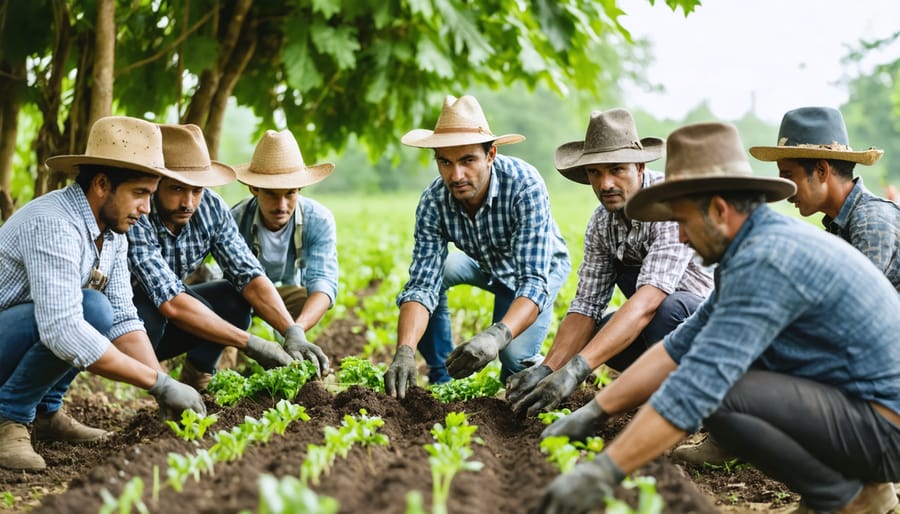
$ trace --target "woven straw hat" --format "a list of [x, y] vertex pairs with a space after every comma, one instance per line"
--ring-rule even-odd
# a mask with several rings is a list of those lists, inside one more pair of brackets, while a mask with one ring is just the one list
[[225, 185], [235, 180], [235, 174], [233, 168], [226, 164], [210, 159], [208, 149], [202, 131], [199, 126], [192, 124], [168, 124], [160, 126], [163, 142], [163, 152], [166, 166], [173, 174], [172, 178], [185, 184], [196, 187], [213, 187]]
[[666, 221], [672, 219], [672, 213], [668, 203], [672, 199], [698, 193], [716, 193], [732, 191], [753, 191], [765, 194], [767, 201], [772, 202], [787, 198], [796, 193], [796, 184], [786, 179], [754, 176], [744, 150], [737, 130], [733, 125], [720, 123], [698, 123], [679, 128], [670, 134], [667, 140], [667, 158], [664, 181], [642, 189], [629, 200], [625, 208], [626, 216], [637, 221]]
[[586, 135], [584, 140], [566, 143], [557, 148], [555, 155], [555, 166], [563, 176], [573, 181], [585, 184], [589, 182], [584, 166], [591, 164], [610, 163], [645, 163], [661, 158], [665, 146], [662, 139], [650, 137], [639, 140], [633, 118], [628, 111], [620, 108], [607, 111], [592, 111]]
[[793, 159], [804, 158], [845, 160], [865, 165], [872, 165], [882, 157], [884, 150], [872, 148], [862, 151], [855, 151], [849, 146], [847, 130], [841, 113], [836, 109], [825, 107], [805, 107], [786, 112], [780, 126], [777, 146], [756, 146], [749, 149], [750, 154], [762, 161], [775, 161], [781, 159]]
[[163, 151], [162, 135], [158, 125], [141, 119], [122, 116], [107, 116], [99, 119], [92, 125], [88, 137], [85, 153], [77, 155], [65, 155], [50, 157], [45, 164], [54, 170], [74, 175], [78, 174], [80, 165], [100, 165], [121, 168], [169, 177], [175, 176], [166, 169]]
[[405, 134], [401, 139], [401, 143], [410, 146], [422, 148], [439, 148], [483, 143], [493, 141], [496, 146], [524, 141], [525, 137], [518, 134], [494, 135], [491, 131], [481, 107], [475, 98], [468, 95], [459, 98], [449, 95], [445, 97], [442, 109], [434, 130], [420, 129], [415, 129]]
[[250, 163], [240, 165], [235, 167], [238, 180], [247, 185], [267, 189], [290, 189], [306, 187], [321, 181], [331, 174], [335, 165], [331, 163], [324, 163], [311, 166], [305, 165], [300, 149], [292, 133], [288, 130], [279, 131], [267, 130], [256, 146]]

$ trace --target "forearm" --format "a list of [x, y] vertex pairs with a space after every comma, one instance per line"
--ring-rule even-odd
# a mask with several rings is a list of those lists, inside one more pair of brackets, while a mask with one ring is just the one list
[[685, 437], [686, 433], [670, 423], [653, 409], [651, 405], [644, 405], [619, 436], [615, 438], [606, 451], [611, 458], [625, 473], [629, 474], [656, 457]]
[[180, 293], [170, 300], [160, 305], [159, 310], [170, 321], [183, 330], [197, 337], [221, 344], [244, 349], [249, 337], [249, 333], [227, 322], [201, 302], [186, 293]]
[[397, 339], [398, 345], [404, 345], [409, 346], [415, 349], [419, 341], [424, 334], [429, 321], [430, 315], [427, 309], [420, 303], [413, 301], [409, 301], [401, 304], [398, 322], [398, 332]]
[[637, 339], [656, 314], [658, 308], [667, 295], [662, 291], [652, 286], [644, 285], [617, 310], [580, 352], [592, 369], [598, 367], [622, 351]]
[[156, 383], [158, 369], [147, 365], [121, 352], [115, 345], [111, 345], [102, 357], [86, 368], [91, 372], [109, 379], [127, 383], [143, 389], [150, 389]]
[[543, 363], [555, 371], [565, 364], [576, 354], [582, 350], [594, 334], [596, 322], [592, 317], [578, 313], [568, 313], [560, 325], [551, 347]]
[[256, 314], [283, 335], [288, 327], [294, 324], [294, 321], [284, 304], [276, 288], [266, 276], [260, 275], [250, 281], [242, 292], [243, 296], [253, 308]]
[[[508, 327], [514, 339], [532, 325], [539, 315], [539, 308], [535, 302], [525, 297], [518, 297], [514, 299], [506, 313], [500, 321]], [[547, 307], [552, 309], [552, 306]]]
[[312, 293], [307, 300], [295, 322], [308, 331], [317, 324], [331, 305], [331, 301], [327, 294], [318, 291]]
[[119, 351], [151, 368], [162, 371], [157, 357], [146, 333], [140, 330], [129, 332], [111, 341]]
[[599, 392], [596, 399], [604, 411], [612, 415], [622, 414], [646, 402], [665, 380], [672, 371], [676, 369], [677, 365], [671, 358], [662, 344], [656, 344], [649, 349], [614, 381]]

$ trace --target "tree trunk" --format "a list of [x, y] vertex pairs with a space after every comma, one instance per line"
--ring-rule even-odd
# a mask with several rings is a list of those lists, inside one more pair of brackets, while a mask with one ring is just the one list
[[94, 64], [92, 78], [92, 94], [88, 126], [92, 125], [97, 119], [110, 115], [112, 111], [113, 93], [113, 87], [114, 55], [116, 39], [115, 24], [115, 0], [97, 0], [97, 14]]
[[12, 215], [16, 208], [15, 200], [12, 194], [11, 184], [14, 172], [13, 161], [16, 150], [18, 116], [22, 100], [22, 94], [25, 88], [25, 80], [26, 64], [24, 60], [12, 65], [4, 61], [0, 65], [0, 83], [0, 218], [5, 221]]
[[248, 21], [242, 34], [239, 44], [232, 55], [221, 78], [219, 87], [213, 99], [204, 132], [211, 158], [216, 159], [218, 155], [218, 149], [221, 136], [222, 125], [228, 101], [237, 82], [240, 78], [254, 53], [258, 36], [256, 29], [256, 22]]

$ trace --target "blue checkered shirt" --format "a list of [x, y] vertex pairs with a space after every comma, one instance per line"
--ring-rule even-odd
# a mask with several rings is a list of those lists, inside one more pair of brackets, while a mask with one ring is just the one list
[[489, 191], [484, 202], [472, 220], [439, 177], [423, 192], [416, 211], [415, 240], [409, 280], [397, 300], [398, 305], [411, 300], [419, 302], [431, 312], [436, 308], [442, 279], [443, 264], [448, 254], [448, 244], [452, 243], [478, 263], [481, 270], [514, 292], [516, 297], [527, 297], [543, 310], [551, 304], [547, 278], [553, 268], [564, 267], [568, 270], [570, 264], [565, 242], [552, 216], [546, 187], [537, 170], [523, 160], [497, 154], [490, 173]]
[[835, 218], [823, 217], [823, 223], [827, 231], [844, 239], [864, 254], [886, 275], [896, 290], [900, 293], [900, 207], [891, 201], [875, 196], [865, 188], [862, 178], [857, 177], [855, 184]]
[[[36, 323], [41, 342], [58, 357], [78, 368], [85, 368], [98, 360], [109, 347], [110, 341], [130, 332], [144, 329], [133, 304], [127, 261], [127, 244], [125, 236], [108, 229], [101, 234], [94, 215], [80, 186], [73, 184], [62, 190], [54, 191], [30, 201], [0, 228], [0, 310], [24, 303], [33, 302]], [[113, 308], [113, 324], [108, 334], [101, 334], [84, 319], [82, 289], [87, 287], [91, 271], [96, 266], [109, 280], [104, 292]], [[98, 251], [94, 241], [103, 237], [102, 251]]]
[[198, 208], [176, 237], [161, 221], [155, 206], [155, 198], [151, 205], [151, 213], [141, 219], [127, 234], [129, 243], [128, 256], [134, 281], [141, 286], [157, 307], [186, 290], [182, 280], [198, 268], [208, 254], [212, 254], [227, 280], [240, 292], [253, 278], [264, 274], [263, 269], [239, 233], [235, 222], [225, 201], [217, 194], [209, 189], [205, 189]]
[[[693, 260], [695, 253], [691, 248], [680, 242], [678, 225], [674, 222], [641, 222], [633, 220], [626, 221], [619, 214], [610, 212], [601, 204], [595, 211], [589, 222], [586, 232], [584, 246], [584, 259], [578, 271], [578, 284], [575, 296], [567, 312], [583, 314], [599, 321], [611, 299], [618, 274], [617, 266], [640, 267], [636, 282], [635, 290], [644, 285], [651, 285], [668, 294], [678, 291], [688, 291], [704, 297], [708, 295], [713, 285], [712, 276]], [[663, 173], [644, 169], [642, 188], [664, 179]]]

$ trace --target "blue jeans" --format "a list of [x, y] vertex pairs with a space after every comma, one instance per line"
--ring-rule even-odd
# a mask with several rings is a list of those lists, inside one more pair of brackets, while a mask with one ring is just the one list
[[[157, 358], [161, 361], [186, 353], [186, 357], [199, 372], [214, 373], [218, 361], [225, 346], [221, 344], [205, 340], [174, 325], [169, 323], [141, 288], [135, 288], [134, 303], [144, 324]], [[216, 280], [185, 287], [185, 292], [202, 303], [224, 320], [245, 331], [251, 324], [251, 306], [235, 288], [227, 280]]]
[[[0, 418], [22, 423], [31, 423], [37, 414], [45, 415], [58, 411], [62, 405], [62, 400], [71, 383], [80, 371], [69, 363], [57, 357], [40, 341], [35, 318], [33, 303], [22, 303], [0, 311], [0, 324], [3, 328], [0, 339]], [[99, 291], [84, 289], [82, 303], [85, 320], [99, 332], [105, 335], [111, 330], [113, 322], [113, 309], [107, 297]]]
[[[445, 362], [453, 348], [450, 316], [447, 298], [447, 290], [455, 285], [466, 284], [478, 287], [495, 294], [492, 323], [501, 320], [515, 298], [515, 292], [495, 280], [489, 275], [481, 271], [476, 262], [465, 254], [460, 252], [449, 253], [444, 265], [443, 276], [438, 305], [431, 316], [425, 332], [417, 347], [429, 365], [429, 383], [434, 384], [448, 382], [451, 378], [447, 372]], [[499, 357], [502, 365], [500, 379], [504, 383], [509, 376], [533, 364], [532, 360], [539, 355], [540, 349], [554, 316], [552, 304], [569, 272], [569, 266], [554, 267], [548, 279], [551, 304], [540, 313], [535, 322], [501, 351]]]

